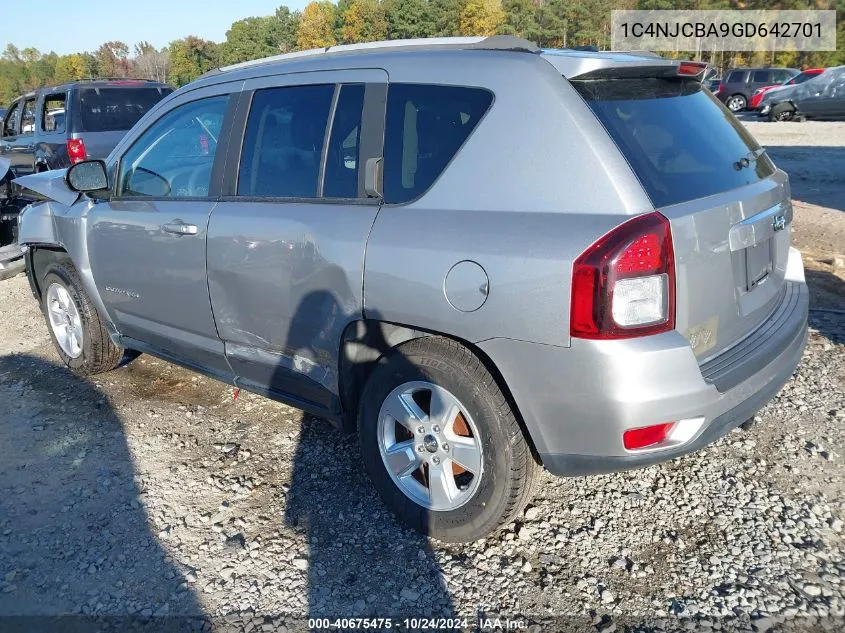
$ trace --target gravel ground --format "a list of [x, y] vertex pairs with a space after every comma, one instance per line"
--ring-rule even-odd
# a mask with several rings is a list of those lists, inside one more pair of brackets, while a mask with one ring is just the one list
[[[24, 276], [0, 285], [0, 616], [75, 614], [214, 617], [214, 630], [285, 630], [273, 616], [528, 616], [538, 630], [591, 630], [715, 628], [764, 631], [786, 617], [802, 630], [841, 630], [845, 624], [845, 432], [845, 313], [812, 312], [810, 343], [794, 378], [747, 430], [737, 430], [704, 451], [644, 470], [590, 478], [556, 479], [544, 474], [537, 498], [518, 521], [499, 534], [472, 545], [450, 546], [430, 542], [397, 524], [381, 504], [362, 471], [357, 444], [317, 419], [243, 391], [235, 402], [229, 387], [144, 355], [107, 374], [84, 381], [60, 367]], [[845, 216], [808, 205], [796, 215], [796, 233], [823, 258], [830, 249], [821, 240], [843, 227]], [[831, 228], [819, 232], [809, 224], [824, 213]], [[829, 285], [827, 300], [837, 305], [836, 285]], [[828, 276], [842, 281], [833, 262]], [[153, 619], [157, 631], [168, 619]], [[287, 620], [288, 629], [305, 626]]]

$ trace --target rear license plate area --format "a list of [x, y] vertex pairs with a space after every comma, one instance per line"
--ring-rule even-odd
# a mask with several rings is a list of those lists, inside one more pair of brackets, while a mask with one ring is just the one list
[[746, 290], [750, 291], [762, 283], [764, 283], [773, 270], [773, 253], [772, 240], [768, 239], [745, 249], [746, 269]]

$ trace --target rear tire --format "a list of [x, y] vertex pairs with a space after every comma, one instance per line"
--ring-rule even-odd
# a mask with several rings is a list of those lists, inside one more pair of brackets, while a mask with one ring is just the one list
[[[514, 519], [532, 498], [539, 468], [510, 406], [496, 381], [478, 357], [457, 342], [440, 337], [411, 340], [385, 355], [370, 377], [364, 390], [359, 410], [359, 436], [365, 468], [384, 502], [403, 522], [426, 535], [448, 542], [469, 542], [483, 538]], [[477, 454], [467, 450], [474, 444]]]
[[736, 113], [743, 111], [747, 105], [747, 101], [745, 97], [741, 94], [733, 95], [726, 100], [726, 105], [731, 112]]
[[118, 366], [122, 358], [124, 350], [112, 342], [104, 323], [83, 287], [77, 271], [69, 261], [61, 261], [48, 265], [40, 282], [42, 291], [42, 309], [51, 337], [58, 353], [65, 364], [76, 373], [82, 375], [93, 375], [111, 370]]

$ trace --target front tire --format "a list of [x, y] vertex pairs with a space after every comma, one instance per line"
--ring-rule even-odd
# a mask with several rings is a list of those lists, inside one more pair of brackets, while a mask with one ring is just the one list
[[481, 539], [515, 518], [531, 498], [539, 469], [510, 405], [493, 377], [478, 357], [457, 342], [439, 337], [410, 340], [382, 358], [365, 387], [359, 411], [359, 437], [365, 466], [384, 503], [404, 522], [422, 533], [446, 542], [468, 542]]
[[795, 116], [795, 110], [789, 103], [781, 103], [772, 107], [769, 116], [769, 121], [791, 121]]
[[61, 261], [48, 266], [41, 280], [42, 298], [42, 308], [52, 340], [61, 359], [70, 369], [81, 375], [93, 375], [114, 369], [120, 362], [124, 350], [113, 343], [103, 322], [81, 283], [78, 273], [69, 261]]

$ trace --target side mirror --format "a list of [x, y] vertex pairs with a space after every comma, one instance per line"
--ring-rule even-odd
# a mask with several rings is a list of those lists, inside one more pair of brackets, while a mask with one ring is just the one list
[[67, 171], [65, 177], [66, 183], [71, 190], [77, 192], [93, 192], [108, 189], [108, 180], [106, 168], [104, 161], [100, 160], [86, 160], [72, 165]]

